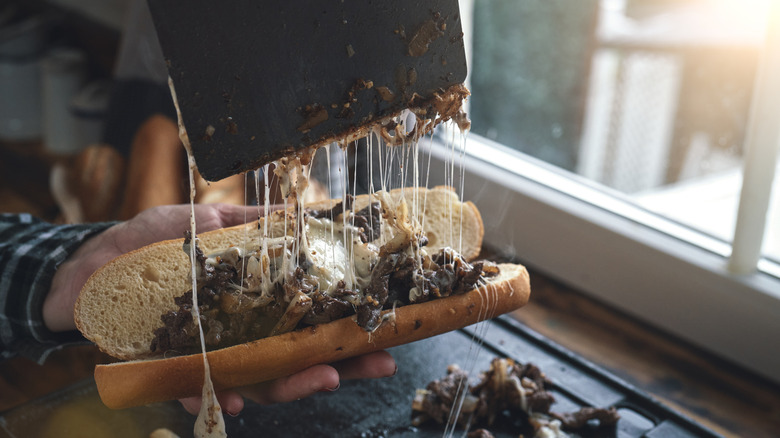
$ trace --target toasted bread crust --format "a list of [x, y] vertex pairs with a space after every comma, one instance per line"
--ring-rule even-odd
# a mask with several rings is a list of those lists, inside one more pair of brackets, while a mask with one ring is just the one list
[[[358, 326], [351, 317], [207, 353], [212, 379], [217, 390], [254, 384], [289, 375], [320, 363], [328, 363], [408, 343], [454, 330], [514, 310], [526, 304], [530, 295], [530, 284], [527, 270], [519, 265], [501, 264], [501, 279], [471, 292], [396, 309], [394, 321], [388, 320], [374, 332], [370, 334]], [[200, 353], [174, 358], [127, 362], [96, 366], [95, 377], [100, 397], [108, 407], [118, 409], [198, 395], [203, 381], [203, 361]]]

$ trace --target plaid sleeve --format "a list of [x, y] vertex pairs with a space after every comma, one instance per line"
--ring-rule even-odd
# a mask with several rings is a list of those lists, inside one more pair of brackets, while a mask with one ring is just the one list
[[68, 225], [53, 225], [27, 214], [0, 214], [0, 357], [9, 357], [19, 354], [42, 363], [50, 353], [68, 343], [85, 341], [77, 332], [53, 333], [45, 328], [42, 317], [42, 305], [51, 285], [55, 271], [86, 239], [110, 227], [114, 223], [103, 223]]

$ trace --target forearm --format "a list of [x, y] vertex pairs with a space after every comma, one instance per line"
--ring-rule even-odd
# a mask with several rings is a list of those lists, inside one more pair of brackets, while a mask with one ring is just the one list
[[26, 214], [16, 215], [2, 214], [0, 221], [0, 355], [7, 356], [22, 354], [40, 361], [49, 350], [66, 341], [78, 339], [75, 333], [57, 334], [48, 329], [44, 321], [44, 302], [50, 291], [55, 274], [66, 259], [77, 251], [86, 240], [113, 225], [108, 223], [73, 225], [55, 225], [47, 223]]

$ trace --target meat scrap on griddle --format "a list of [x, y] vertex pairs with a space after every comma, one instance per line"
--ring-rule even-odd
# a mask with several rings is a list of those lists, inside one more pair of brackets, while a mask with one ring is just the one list
[[[490, 369], [480, 374], [480, 381], [473, 385], [469, 385], [469, 375], [456, 365], [450, 365], [447, 369], [447, 375], [441, 379], [430, 382], [425, 389], [418, 389], [412, 403], [412, 424], [418, 426], [430, 421], [442, 424], [452, 423], [453, 407], [460, 403], [460, 411], [455, 420], [456, 424], [464, 429], [480, 426], [491, 427], [499, 416], [508, 413], [513, 417], [523, 419], [535, 429], [544, 428], [571, 430], [581, 429], [592, 420], [598, 421], [599, 428], [616, 424], [620, 417], [614, 407], [606, 408], [584, 407], [575, 412], [563, 413], [549, 412], [555, 398], [546, 389], [551, 383], [538, 367], [532, 364], [521, 364], [511, 359], [495, 358], [491, 363]], [[490, 437], [490, 432], [484, 429], [474, 430], [474, 436]]]

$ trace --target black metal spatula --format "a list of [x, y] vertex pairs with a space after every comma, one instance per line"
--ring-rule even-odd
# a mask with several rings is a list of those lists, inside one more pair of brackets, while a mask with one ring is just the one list
[[404, 109], [414, 94], [424, 97], [463, 82], [467, 72], [458, 2], [452, 0], [148, 0], [158, 35], [175, 87], [185, 124], [199, 170], [205, 178], [212, 181], [258, 167], [293, 151], [348, 132], [356, 127]]

